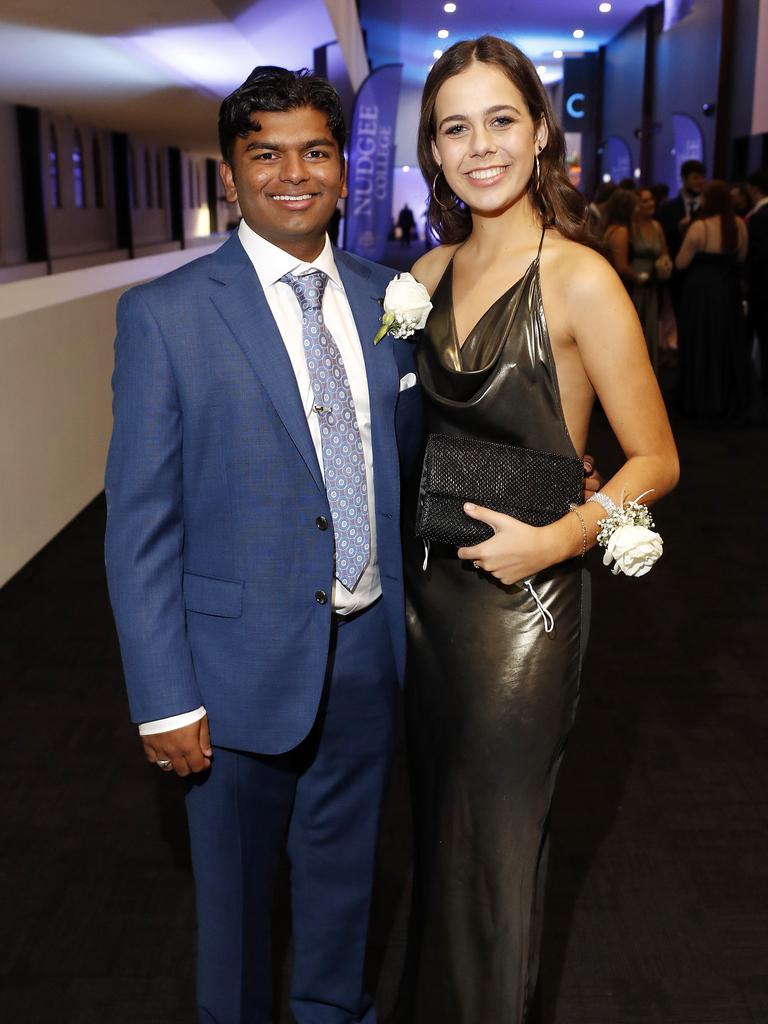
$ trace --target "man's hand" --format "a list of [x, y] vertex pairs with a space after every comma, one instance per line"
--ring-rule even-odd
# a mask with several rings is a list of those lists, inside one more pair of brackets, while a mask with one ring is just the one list
[[583, 458], [584, 472], [585, 477], [584, 482], [584, 503], [595, 493], [600, 490], [604, 481], [596, 467], [594, 457], [586, 453]]
[[172, 766], [164, 770], [173, 770], [180, 776], [186, 776], [192, 773], [199, 773], [210, 768], [212, 753], [207, 715], [200, 720], [182, 728], [141, 737], [146, 757], [149, 762], [154, 764], [160, 761], [170, 761]]

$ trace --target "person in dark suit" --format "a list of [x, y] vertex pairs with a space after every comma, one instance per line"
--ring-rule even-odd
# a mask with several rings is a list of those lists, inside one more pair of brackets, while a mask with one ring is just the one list
[[763, 402], [763, 415], [768, 414], [768, 332], [768, 169], [763, 168], [752, 173], [747, 180], [747, 187], [753, 206], [746, 219], [748, 235], [747, 275], [749, 318], [752, 331], [757, 335], [760, 355], [761, 387]]
[[400, 230], [401, 247], [409, 248], [411, 243], [411, 238], [413, 230], [415, 226], [415, 219], [412, 211], [406, 202], [399, 213], [397, 221], [397, 226]]
[[[681, 168], [681, 189], [678, 195], [661, 206], [658, 217], [664, 232], [670, 258], [674, 261], [680, 249], [685, 234], [690, 223], [697, 217], [701, 202], [701, 195], [705, 182], [705, 167], [701, 161], [694, 159], [683, 161]], [[676, 269], [669, 283], [669, 292], [675, 316], [679, 317], [682, 292], [685, 273]]]
[[387, 335], [374, 346], [389, 270], [332, 248], [325, 228], [345, 188], [344, 129], [339, 96], [327, 82], [304, 72], [259, 67], [222, 105], [219, 122], [224, 190], [244, 215], [238, 230], [218, 251], [124, 295], [119, 302], [114, 387], [114, 430], [108, 459], [106, 563], [131, 709], [150, 762], [185, 777], [198, 915], [198, 1014], [205, 1024], [265, 1024], [272, 1019], [270, 947], [272, 889], [280, 851], [286, 844], [291, 863], [294, 963], [290, 1006], [298, 1024], [372, 1024], [376, 1013], [362, 981], [375, 846], [391, 751], [394, 692], [405, 658], [398, 457], [414, 458], [419, 443], [421, 406], [410, 346]]
[[681, 189], [677, 196], [662, 205], [659, 212], [659, 219], [664, 230], [670, 255], [673, 261], [679, 251], [687, 227], [695, 217], [701, 204], [701, 195], [705, 182], [705, 167], [699, 160], [691, 159], [684, 162], [681, 167]]

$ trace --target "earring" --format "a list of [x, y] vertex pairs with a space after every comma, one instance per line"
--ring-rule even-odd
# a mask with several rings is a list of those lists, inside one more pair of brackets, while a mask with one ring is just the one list
[[442, 211], [446, 212], [455, 208], [458, 206], [458, 199], [454, 197], [455, 201], [451, 206], [447, 206], [442, 203], [437, 196], [436, 191], [436, 187], [437, 181], [441, 173], [444, 173], [441, 166], [434, 178], [432, 186], [432, 196], [437, 205], [439, 206]]
[[535, 175], [535, 181], [534, 190], [537, 194], [540, 191], [541, 181], [540, 162], [539, 159], [539, 153], [537, 152], [534, 159]]

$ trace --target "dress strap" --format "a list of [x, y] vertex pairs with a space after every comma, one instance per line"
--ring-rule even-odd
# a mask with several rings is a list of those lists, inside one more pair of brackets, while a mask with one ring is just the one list
[[542, 249], [546, 228], [546, 225], [542, 229], [542, 231], [537, 253], [537, 261], [540, 257]]

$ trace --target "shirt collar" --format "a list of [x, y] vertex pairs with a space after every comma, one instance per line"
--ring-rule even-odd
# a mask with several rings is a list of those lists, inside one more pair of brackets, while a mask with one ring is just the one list
[[310, 263], [304, 262], [265, 239], [250, 228], [242, 218], [238, 230], [238, 237], [257, 274], [263, 288], [273, 285], [288, 273], [299, 276], [313, 270], [321, 270], [337, 288], [342, 289], [341, 278], [334, 259], [332, 243], [326, 233], [324, 246], [320, 254]]

